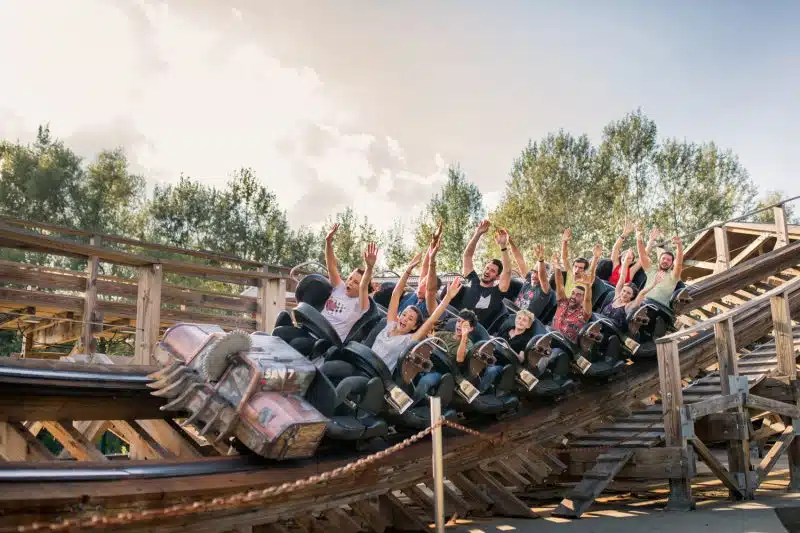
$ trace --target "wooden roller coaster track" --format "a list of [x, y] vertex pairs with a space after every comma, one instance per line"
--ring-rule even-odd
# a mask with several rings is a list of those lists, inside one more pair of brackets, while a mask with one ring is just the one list
[[[50, 361], [14, 361], [0, 366], [0, 423], [5, 431], [0, 436], [22, 438], [28, 447], [26, 462], [0, 464], [0, 530], [15, 530], [36, 524], [55, 524], [55, 530], [82, 529], [101, 526], [105, 516], [115, 528], [133, 531], [284, 531], [288, 525], [310, 532], [335, 527], [345, 531], [426, 530], [433, 508], [433, 499], [426, 485], [431, 477], [430, 448], [424, 441], [411, 443], [373, 461], [352, 466], [358, 455], [344, 454], [285, 464], [248, 464], [245, 457], [197, 457], [209, 451], [194, 445], [194, 459], [188, 460], [156, 441], [149, 443], [156, 460], [113, 462], [80, 452], [92, 446], [84, 430], [94, 421], [117, 421], [144, 430], [138, 422], [162, 419], [161, 402], [147, 394], [145, 377], [154, 367], [107, 367]], [[448, 431], [444, 442], [447, 514], [492, 513], [505, 516], [536, 517], [517, 495], [551, 477], [570, 473], [564, 461], [572, 453], [588, 452], [622, 461], [614, 473], [636, 469], [637, 454], [617, 440], [597, 446], [581, 445], [581, 438], [572, 438], [568, 448], [560, 450], [553, 443], [573, 435], [588, 435], [610, 418], [632, 416], [640, 403], [665, 389], [664, 376], [654, 361], [636, 361], [611, 383], [590, 385], [557, 405], [528, 405], [513, 417], [469, 432]], [[785, 298], [784, 322], [800, 311], [800, 271], [800, 242], [787, 242], [774, 250], [690, 284], [691, 302], [679, 310], [687, 323], [701, 322], [703, 314], [712, 315], [722, 307], [730, 311], [730, 334], [737, 347], [745, 348], [765, 339], [776, 326], [775, 295]], [[676, 342], [677, 380], [694, 377], [717, 361], [721, 345], [714, 332], [700, 328]], [[660, 455], [663, 478], [684, 484], [692, 477], [693, 453], [670, 433]], [[32, 425], [40, 421], [63, 442], [78, 463], [56, 462], [30, 440]], [[144, 464], [170, 472], [188, 464], [209, 466], [204, 474], [149, 477], [136, 473]], [[49, 475], [53, 481], [16, 479], [1, 475], [15, 470]], [[57, 471], [78, 468], [83, 472], [95, 472], [90, 480], [69, 480]], [[103, 475], [126, 469], [127, 477], [102, 480]], [[182, 431], [173, 421], [165, 422], [175, 432]], [[82, 372], [95, 372], [95, 377], [76, 376]], [[796, 383], [792, 376], [785, 384], [789, 388]], [[87, 421], [80, 429], [72, 420]], [[144, 438], [148, 431], [135, 431]], [[626, 439], [642, 436], [635, 432]], [[340, 468], [334, 476], [325, 475]]]

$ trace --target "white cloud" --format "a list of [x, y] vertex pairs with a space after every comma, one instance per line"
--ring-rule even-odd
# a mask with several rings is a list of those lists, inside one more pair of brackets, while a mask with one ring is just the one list
[[[404, 166], [404, 152], [398, 140], [359, 131], [358, 106], [332, 97], [333, 92], [311, 67], [283, 65], [260, 43], [249, 41], [224, 26], [208, 27], [170, 12], [166, 5], [139, 2], [144, 17], [139, 25], [127, 14], [103, 0], [45, 1], [28, 0], [24, 2], [5, 2], [0, 9], [0, 67], [4, 80], [0, 87], [0, 115], [11, 113], [31, 132], [41, 123], [50, 121], [53, 133], [60, 137], [108, 130], [108, 124], [124, 124], [147, 141], [128, 149], [131, 160], [152, 182], [176, 180], [180, 172], [219, 186], [240, 166], [252, 166], [266, 185], [276, 192], [290, 214], [304, 211], [296, 204], [318, 185], [342, 190], [342, 201], [323, 195], [322, 204], [302, 217], [305, 222], [318, 222], [349, 203], [381, 228], [389, 228], [394, 218], [411, 219], [428, 198], [427, 189], [441, 180], [445, 158], [435, 153], [435, 172], [426, 176]], [[299, 146], [311, 126], [329, 137], [319, 154], [280, 148], [288, 143]], [[373, 168], [369, 150], [380, 141], [394, 161], [390, 168]], [[427, 191], [417, 199], [408, 193], [415, 186]], [[94, 151], [108, 147], [99, 133]], [[318, 181], [297, 178], [300, 169]], [[242, 13], [232, 8], [233, 19], [241, 20]]]

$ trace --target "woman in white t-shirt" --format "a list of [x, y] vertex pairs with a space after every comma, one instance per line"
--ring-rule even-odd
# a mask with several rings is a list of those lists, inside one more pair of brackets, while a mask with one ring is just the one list
[[413, 270], [420, 262], [422, 256], [420, 252], [410, 263], [393, 290], [387, 314], [387, 325], [377, 336], [372, 346], [372, 351], [385, 362], [391, 372], [395, 370], [399, 358], [408, 347], [424, 339], [430, 332], [453, 298], [461, 288], [461, 282], [458, 278], [450, 285], [444, 298], [424, 322], [422, 312], [415, 306], [408, 306], [398, 315], [397, 311], [408, 278]]

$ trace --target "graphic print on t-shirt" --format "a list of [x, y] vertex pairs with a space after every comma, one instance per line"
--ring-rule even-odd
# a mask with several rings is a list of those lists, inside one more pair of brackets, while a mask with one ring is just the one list
[[486, 295], [482, 295], [479, 299], [475, 305], [475, 309], [488, 309], [491, 303], [492, 298], [490, 293]]
[[345, 307], [341, 303], [341, 302], [331, 297], [326, 301], [325, 307], [326, 311], [327, 311], [334, 315], [343, 313], [345, 311]]

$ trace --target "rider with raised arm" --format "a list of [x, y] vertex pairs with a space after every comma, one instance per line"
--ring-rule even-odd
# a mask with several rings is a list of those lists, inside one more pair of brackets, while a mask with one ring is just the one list
[[445, 298], [434, 309], [430, 316], [424, 321], [421, 312], [416, 306], [409, 306], [402, 313], [398, 314], [399, 303], [408, 278], [415, 267], [419, 264], [422, 254], [418, 254], [411, 261], [398, 282], [392, 294], [387, 314], [387, 325], [377, 336], [372, 346], [373, 352], [385, 362], [391, 372], [395, 370], [399, 358], [411, 345], [421, 341], [428, 335], [453, 298], [461, 288], [460, 279], [456, 279], [448, 288]]
[[[567, 273], [564, 285], [564, 289], [567, 294], [571, 294], [576, 285], [584, 275], [589, 265], [589, 261], [580, 256], [571, 263], [571, 268]], [[567, 227], [562, 234], [561, 257], [564, 266], [570, 265], [568, 244], [572, 237], [571, 229]]]
[[537, 318], [550, 300], [550, 293], [551, 289], [548, 279], [544, 248], [541, 244], [535, 244], [533, 251], [536, 262], [536, 268], [529, 270], [523, 255], [509, 236], [509, 246], [518, 266], [519, 270], [525, 277], [525, 281], [515, 301], [517, 307], [530, 311]]
[[437, 229], [432, 236], [428, 251], [425, 255], [422, 263], [417, 290], [409, 294], [401, 300], [398, 310], [398, 312], [403, 312], [407, 306], [414, 305], [422, 312], [424, 318], [429, 315], [429, 310], [436, 308], [437, 303], [436, 295], [441, 283], [436, 273], [436, 256], [441, 247], [442, 223], [440, 223]]
[[659, 255], [658, 264], [653, 265], [645, 247], [641, 234], [637, 240], [637, 246], [642, 266], [647, 274], [647, 283], [648, 293], [647, 298], [669, 308], [673, 293], [681, 277], [683, 267], [684, 253], [682, 242], [679, 236], [672, 237], [672, 242], [675, 248], [675, 253], [666, 250]]
[[502, 301], [505, 294], [509, 289], [511, 278], [510, 260], [508, 250], [508, 232], [502, 228], [497, 231], [495, 239], [501, 250], [503, 260], [493, 259], [486, 264], [480, 277], [475, 270], [473, 260], [475, 249], [482, 236], [489, 231], [490, 224], [488, 220], [483, 220], [476, 229], [464, 252], [462, 274], [470, 284], [465, 293], [462, 300], [462, 307], [473, 310], [484, 327], [488, 327], [501, 313], [504, 307]]
[[561, 276], [558, 253], [554, 256], [555, 280], [558, 305], [553, 323], [553, 328], [559, 331], [573, 343], [577, 343], [580, 331], [592, 315], [592, 284], [594, 280], [597, 263], [602, 253], [601, 245], [595, 244], [593, 251], [593, 255], [588, 274], [581, 276], [581, 282], [574, 287], [571, 292], [567, 295]]
[[343, 341], [358, 320], [369, 308], [369, 295], [373, 271], [377, 255], [377, 246], [373, 243], [368, 244], [363, 254], [364, 268], [356, 268], [348, 276], [346, 280], [342, 280], [338, 268], [338, 263], [333, 248], [333, 241], [340, 224], [336, 223], [327, 235], [325, 241], [325, 258], [329, 281], [334, 288], [321, 313], [328, 321]]
[[615, 289], [615, 297], [613, 301], [608, 304], [603, 308], [601, 313], [613, 321], [616, 327], [624, 331], [627, 327], [627, 316], [629, 312], [640, 306], [645, 297], [650, 290], [650, 287], [646, 287], [639, 292], [635, 285], [630, 282], [624, 282], [625, 278], [630, 279], [628, 273], [632, 263], [634, 255], [632, 250], [628, 250], [623, 254], [622, 263], [622, 269], [619, 275]]

